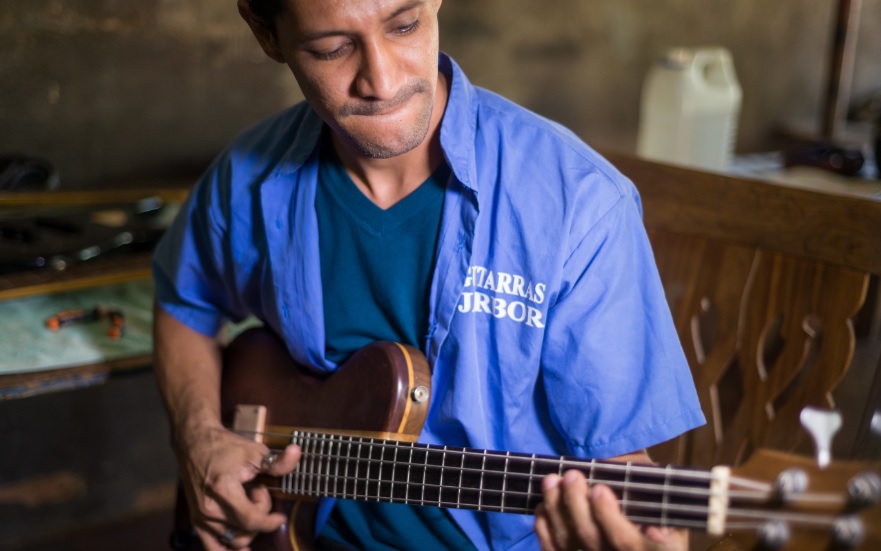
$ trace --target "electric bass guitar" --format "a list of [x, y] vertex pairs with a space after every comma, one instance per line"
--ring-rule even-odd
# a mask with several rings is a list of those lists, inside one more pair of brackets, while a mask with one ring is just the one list
[[264, 329], [252, 329], [237, 337], [225, 351], [222, 387], [223, 415], [231, 427], [278, 450], [293, 442], [303, 451], [296, 471], [281, 478], [260, 476], [255, 482], [266, 485], [274, 496], [274, 508], [289, 516], [289, 522], [276, 533], [258, 536], [252, 550], [309, 550], [315, 501], [320, 497], [392, 502], [515, 514], [531, 514], [542, 499], [541, 480], [546, 474], [580, 469], [592, 484], [605, 483], [617, 493], [624, 514], [635, 523], [686, 528], [718, 535], [731, 535], [745, 549], [840, 550], [881, 550], [881, 465], [865, 462], [834, 462], [823, 469], [807, 458], [771, 451], [758, 451], [742, 468], [717, 467], [710, 470], [589, 460], [567, 457], [429, 445], [416, 442], [426, 415], [431, 390], [430, 369], [418, 349], [394, 343], [375, 343], [359, 351], [330, 378], [321, 378], [293, 362], [280, 339]]

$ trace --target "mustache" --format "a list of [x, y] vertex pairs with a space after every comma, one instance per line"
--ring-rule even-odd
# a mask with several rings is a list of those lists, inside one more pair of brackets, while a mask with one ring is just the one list
[[395, 109], [406, 102], [412, 97], [417, 94], [430, 92], [430, 86], [426, 81], [421, 80], [408, 84], [400, 89], [392, 99], [380, 101], [378, 100], [363, 100], [345, 105], [340, 110], [340, 114], [344, 116], [369, 116], [379, 114], [383, 112]]

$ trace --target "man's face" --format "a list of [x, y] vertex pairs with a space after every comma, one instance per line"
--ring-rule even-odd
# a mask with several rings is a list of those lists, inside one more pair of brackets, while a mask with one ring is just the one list
[[290, 67], [306, 98], [324, 121], [344, 140], [362, 154], [374, 158], [388, 158], [403, 154], [421, 144], [428, 132], [437, 84], [438, 33], [437, 14], [441, 0], [288, 0], [288, 8], [276, 20], [275, 35], [279, 56]]

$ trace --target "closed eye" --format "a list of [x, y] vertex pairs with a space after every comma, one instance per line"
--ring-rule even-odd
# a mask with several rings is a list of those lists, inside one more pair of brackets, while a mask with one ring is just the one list
[[402, 26], [395, 29], [394, 32], [399, 35], [406, 35], [411, 33], [418, 29], [420, 25], [420, 20], [417, 19], [412, 23], [408, 25]]
[[335, 49], [328, 51], [311, 51], [311, 53], [316, 59], [323, 60], [332, 60], [342, 56], [348, 51], [352, 44], [347, 43]]

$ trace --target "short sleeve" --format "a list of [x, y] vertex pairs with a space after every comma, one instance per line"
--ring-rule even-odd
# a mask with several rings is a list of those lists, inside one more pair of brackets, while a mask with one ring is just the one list
[[552, 420], [564, 438], [571, 453], [582, 457], [607, 458], [639, 450], [674, 437], [704, 423], [692, 377], [675, 330], [640, 214], [638, 196], [623, 195], [577, 242], [564, 265], [560, 292], [549, 310], [545, 344], [542, 354], [542, 377], [549, 400]]
[[175, 220], [158, 244], [154, 253], [152, 266], [157, 304], [184, 324], [201, 333], [213, 336], [227, 320], [243, 317], [235, 289], [228, 287], [236, 279], [230, 276], [233, 269], [227, 236], [228, 211], [222, 190], [228, 187], [227, 177], [222, 162], [217, 162], [203, 177], [183, 205]]

